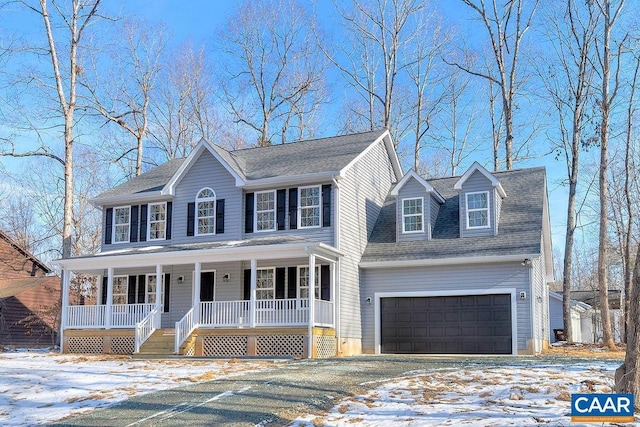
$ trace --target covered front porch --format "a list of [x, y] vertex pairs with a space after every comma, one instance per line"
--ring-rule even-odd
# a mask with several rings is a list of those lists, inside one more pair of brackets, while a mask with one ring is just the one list
[[[162, 336], [165, 342], [171, 337], [173, 342], [169, 354], [194, 355], [269, 355], [269, 342], [274, 356], [283, 356], [289, 343], [291, 356], [312, 357], [318, 354], [318, 346], [323, 348], [322, 354], [327, 354], [328, 342], [336, 340], [338, 282], [336, 272], [340, 254], [331, 247], [321, 243], [294, 243], [296, 244], [201, 248], [189, 250], [166, 247], [153, 251], [132, 250], [126, 255], [120, 252], [58, 261], [63, 268], [63, 301], [61, 327], [63, 352], [122, 353], [142, 353]], [[95, 274], [98, 284], [97, 305], [69, 305], [69, 289], [80, 274]]]

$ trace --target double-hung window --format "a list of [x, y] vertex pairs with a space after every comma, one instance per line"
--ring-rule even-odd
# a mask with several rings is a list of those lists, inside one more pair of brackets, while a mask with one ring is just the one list
[[299, 187], [299, 221], [298, 228], [309, 228], [320, 227], [321, 221], [320, 217], [321, 213], [321, 195], [320, 186], [314, 186], [310, 187]]
[[[155, 274], [146, 274], [145, 302], [149, 304], [155, 304], [157, 300], [158, 296], [162, 294], [162, 284], [158, 285]], [[164, 273], [161, 277], [164, 278]]]
[[489, 192], [483, 192], [466, 193], [467, 217], [467, 226], [469, 229], [478, 228], [487, 228], [490, 226], [489, 219]]
[[264, 231], [271, 231], [275, 230], [275, 220], [276, 206], [275, 202], [276, 196], [276, 191], [268, 191], [264, 192], [255, 192], [255, 229], [257, 232]]
[[[304, 299], [309, 298], [309, 266], [298, 266], [298, 297]], [[316, 265], [315, 268], [315, 298], [318, 299], [320, 298], [320, 267]]]
[[128, 276], [114, 276], [113, 281], [112, 304], [116, 305], [119, 304], [128, 304]]
[[407, 198], [402, 200], [402, 215], [403, 233], [414, 233], [423, 232], [423, 200], [422, 196], [417, 198]]
[[256, 270], [256, 300], [267, 300], [275, 298], [275, 268], [264, 268]]
[[149, 220], [149, 240], [164, 240], [166, 235], [166, 203], [161, 203], [149, 204], [148, 210]]
[[209, 188], [203, 188], [198, 194], [196, 198], [197, 235], [206, 235], [215, 234], [216, 227], [215, 226], [215, 221], [216, 211], [215, 213], [216, 197], [215, 192]]
[[129, 205], [124, 207], [118, 207], [114, 208], [113, 213], [113, 229], [114, 243], [124, 243], [129, 242], [130, 238], [130, 234], [131, 209]]

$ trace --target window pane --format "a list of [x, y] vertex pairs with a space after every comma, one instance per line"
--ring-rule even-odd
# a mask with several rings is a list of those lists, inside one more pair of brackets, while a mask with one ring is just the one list
[[412, 231], [421, 231], [422, 229], [422, 217], [421, 215], [419, 216], [411, 216], [405, 217], [405, 231], [409, 232]]
[[208, 188], [202, 190], [198, 193], [197, 198], [201, 199], [206, 198], [211, 198], [215, 197], [215, 196], [212, 190]]
[[472, 194], [468, 195], [468, 209], [483, 209], [487, 208], [488, 204], [487, 197], [487, 193], [479, 193], [477, 194]]
[[320, 226], [320, 187], [312, 187], [308, 188], [300, 188], [300, 198], [299, 202], [300, 208], [300, 228], [309, 227], [316, 227]]
[[309, 188], [302, 188], [300, 191], [300, 207], [315, 206], [319, 206], [320, 202], [320, 194], [319, 187], [313, 187]]
[[486, 209], [481, 211], [477, 211], [469, 212], [469, 226], [472, 227], [488, 226], [488, 220], [487, 213]]
[[403, 206], [404, 212], [402, 212], [406, 215], [418, 214], [422, 214], [422, 200], [420, 199], [411, 199], [407, 200], [403, 200]]

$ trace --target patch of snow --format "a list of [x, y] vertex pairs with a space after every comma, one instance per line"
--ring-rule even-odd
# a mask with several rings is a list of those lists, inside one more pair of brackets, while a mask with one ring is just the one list
[[309, 414], [298, 418], [289, 426], [304, 427], [317, 425], [332, 426], [384, 426], [391, 425], [414, 426], [445, 426], [462, 425], [485, 426], [515, 426], [544, 424], [559, 425], [570, 425], [570, 397], [572, 393], [608, 393], [612, 391], [615, 371], [619, 361], [601, 361], [588, 365], [543, 365], [503, 367], [470, 367], [462, 369], [430, 370], [419, 373], [414, 372], [381, 385], [367, 393], [342, 400], [324, 417]]
[[96, 408], [108, 406], [136, 395], [187, 385], [252, 371], [267, 370], [274, 366], [271, 361], [256, 361], [244, 362], [213, 360], [133, 360], [126, 356], [82, 355], [61, 355], [57, 353], [21, 350], [9, 353], [0, 353], [0, 426], [22, 426], [53, 422], [72, 415], [90, 411]]
[[141, 252], [143, 251], [146, 251], [162, 249], [164, 247], [160, 246], [156, 245], [157, 246], [147, 246], [139, 248], [136, 249]]

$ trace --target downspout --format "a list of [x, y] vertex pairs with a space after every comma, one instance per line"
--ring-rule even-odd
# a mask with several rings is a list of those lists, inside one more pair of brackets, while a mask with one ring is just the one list
[[[339, 356], [342, 352], [341, 348], [340, 315], [340, 281], [341, 263], [339, 257], [337, 261], [334, 265], [334, 272], [333, 277], [335, 280], [334, 287], [335, 291], [334, 300], [334, 316], [337, 345], [336, 350]], [[339, 185], [336, 176], [332, 177], [332, 181], [335, 187], [334, 197], [335, 201], [334, 218], [334, 247], [340, 251], [340, 234], [341, 230], [340, 225], [340, 196]]]
[[532, 271], [533, 267], [534, 259], [530, 259], [529, 263], [526, 267], [528, 271], [528, 283], [530, 291], [530, 318], [533, 320], [531, 324], [531, 333], [533, 350], [534, 354], [537, 354], [537, 340], [536, 333], [537, 325], [535, 312], [536, 290], [533, 281]]

